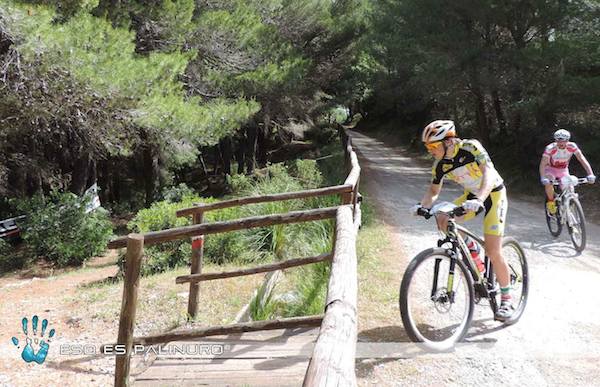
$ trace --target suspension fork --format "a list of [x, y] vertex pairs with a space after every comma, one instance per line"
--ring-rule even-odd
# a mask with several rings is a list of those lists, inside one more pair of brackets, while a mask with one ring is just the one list
[[[455, 273], [456, 261], [455, 257], [451, 257], [449, 268], [449, 272], [446, 285], [447, 293], [449, 301], [453, 303], [455, 298], [455, 294], [453, 290], [454, 274]], [[438, 279], [440, 270], [441, 258], [436, 258], [434, 266], [434, 275], [431, 292], [431, 299], [435, 298], [438, 285]]]

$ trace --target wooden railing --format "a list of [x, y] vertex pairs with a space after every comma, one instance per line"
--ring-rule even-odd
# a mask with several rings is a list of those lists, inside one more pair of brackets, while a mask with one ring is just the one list
[[[116, 355], [115, 386], [127, 386], [129, 381], [131, 351], [134, 344], [149, 345], [209, 336], [264, 330], [321, 326], [320, 333], [305, 378], [304, 385], [355, 385], [354, 358], [356, 343], [357, 317], [357, 300], [356, 237], [361, 218], [358, 188], [360, 175], [360, 168], [357, 157], [351, 146], [351, 140], [344, 131], [339, 130], [345, 151], [345, 164], [348, 176], [343, 185], [296, 192], [240, 198], [207, 204], [200, 204], [177, 212], [177, 216], [193, 216], [193, 225], [140, 234], [133, 234], [112, 240], [107, 247], [113, 249], [127, 247], [123, 294], [117, 343], [126, 347], [126, 355]], [[191, 273], [176, 278], [176, 283], [189, 283], [188, 315], [192, 319], [196, 317], [198, 309], [199, 283], [203, 281], [262, 273], [324, 261], [331, 260], [332, 266], [324, 315], [310, 316], [235, 324], [134, 338], [133, 333], [135, 321], [140, 272], [144, 246], [185, 238], [192, 238]], [[202, 273], [204, 235], [252, 228], [335, 218], [336, 230], [333, 252], [312, 257], [292, 259], [281, 262], [221, 273]], [[207, 211], [243, 205], [321, 196], [341, 194], [341, 206], [335, 207], [298, 211], [281, 214], [251, 217], [235, 220], [210, 223], [203, 223], [204, 215]]]

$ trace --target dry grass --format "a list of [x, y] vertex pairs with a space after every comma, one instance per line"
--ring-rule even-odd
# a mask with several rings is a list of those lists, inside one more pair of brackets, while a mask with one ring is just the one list
[[[160, 332], [185, 324], [187, 319], [187, 306], [189, 285], [183, 285], [175, 284], [175, 277], [189, 273], [189, 268], [179, 268], [179, 269], [147, 277], [141, 278], [138, 300], [135, 335], [142, 335]], [[250, 298], [253, 291], [262, 280], [262, 275], [248, 276], [210, 281], [200, 284], [199, 313], [195, 323], [206, 325], [218, 325], [232, 322], [237, 313]], [[114, 283], [100, 283], [79, 288], [77, 294], [70, 296], [66, 300], [70, 305], [73, 314], [89, 317], [92, 321], [99, 320], [105, 323], [113, 324], [116, 331], [118, 324], [122, 293], [122, 281]], [[231, 270], [238, 267], [233, 265], [208, 265], [203, 268], [204, 272], [222, 271]]]

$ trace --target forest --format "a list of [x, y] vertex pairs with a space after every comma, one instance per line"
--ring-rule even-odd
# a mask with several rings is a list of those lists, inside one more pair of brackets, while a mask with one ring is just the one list
[[600, 155], [600, 2], [593, 0], [459, 0], [451, 2], [436, 0], [155, 0], [36, 0], [26, 1], [0, 0], [0, 219], [35, 212], [53, 203], [67, 203], [65, 192], [81, 196], [88, 187], [97, 184], [101, 204], [112, 217], [131, 216], [181, 189], [206, 197], [221, 197], [234, 191], [235, 176], [260, 176], [269, 165], [323, 155], [326, 144], [336, 140], [338, 125], [358, 122], [357, 129], [373, 131], [420, 150], [419, 133], [427, 122], [439, 118], [454, 119], [461, 137], [480, 139], [506, 178], [538, 184], [537, 167], [541, 153], [556, 128], [567, 128], [597, 171]]

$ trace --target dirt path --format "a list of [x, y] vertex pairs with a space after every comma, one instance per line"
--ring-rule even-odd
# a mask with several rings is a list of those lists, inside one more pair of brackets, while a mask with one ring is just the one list
[[[600, 300], [595, 291], [600, 281], [600, 226], [588, 223], [588, 245], [583, 254], [577, 255], [566, 234], [554, 240], [548, 233], [541, 205], [533, 204], [540, 201], [518, 199], [512, 196], [509, 188], [508, 235], [516, 237], [526, 249], [530, 273], [530, 293], [527, 309], [518, 324], [507, 328], [493, 321], [488, 307], [478, 307], [473, 325], [468, 334], [468, 342], [482, 345], [472, 345], [467, 353], [459, 351], [448, 354], [415, 356], [407, 359], [374, 359], [359, 362], [358, 373], [360, 385], [487, 385], [494, 384], [535, 386], [552, 385], [599, 385], [597, 367], [600, 361]], [[404, 149], [386, 147], [382, 142], [352, 131], [353, 145], [358, 152], [363, 172], [361, 183], [367, 194], [367, 200], [374, 202], [392, 235], [394, 253], [382, 254], [381, 266], [397, 273], [393, 282], [378, 284], [396, 295], [404, 269], [412, 257], [425, 248], [433, 246], [437, 238], [433, 223], [408, 215], [408, 208], [420, 200], [429, 182], [430, 164], [409, 157]], [[383, 320], [396, 321], [396, 326], [375, 328], [363, 326], [360, 335], [371, 340], [406, 341], [395, 298], [392, 304], [382, 305]], [[441, 200], [451, 200], [461, 193], [457, 186], [446, 183]], [[481, 234], [480, 219], [467, 225]]]
[[[113, 253], [105, 258], [96, 259], [94, 266], [81, 270], [53, 275], [38, 276], [31, 274], [22, 279], [23, 273], [0, 278], [0, 386], [72, 385], [109, 384], [112, 379], [110, 362], [106, 361], [95, 370], [76, 364], [71, 367], [49, 359], [57, 356], [49, 356], [45, 366], [40, 366], [34, 363], [24, 363], [18, 354], [22, 348], [23, 336], [19, 325], [21, 318], [26, 317], [30, 322], [33, 315], [38, 315], [40, 320], [45, 319], [49, 320], [48, 330], [53, 329], [57, 332], [54, 342], [50, 342], [50, 355], [54, 355], [57, 346], [69, 341], [86, 340], [90, 341], [107, 342], [114, 336], [114, 325], [96, 318], [92, 324], [74, 308], [70, 297], [77, 297], [79, 287], [114, 276], [118, 269], [114, 264], [115, 257]], [[11, 340], [13, 336], [20, 340], [20, 349], [15, 348]]]
[[[113, 385], [115, 356], [99, 356], [99, 345], [113, 342], [117, 336], [122, 293], [122, 282], [104, 281], [117, 273], [116, 254], [112, 251], [107, 257], [95, 259], [87, 268], [34, 276], [25, 272], [14, 273], [0, 278], [0, 387], [31, 386], [102, 386]], [[162, 332], [185, 324], [188, 298], [187, 287], [174, 283], [177, 276], [190, 273], [188, 267], [180, 268], [141, 279], [139, 292], [134, 335], [139, 336]], [[251, 276], [214, 281], [201, 287], [200, 310], [196, 326], [215, 325], [230, 322], [262, 280], [261, 276]], [[20, 356], [25, 338], [20, 326], [21, 319], [26, 316], [30, 322], [33, 315], [38, 315], [40, 320], [45, 319], [49, 322], [47, 332], [52, 328], [57, 332], [50, 345], [47, 358], [42, 365], [24, 362]], [[85, 345], [96, 351], [96, 356], [86, 356], [60, 352], [66, 346], [67, 350], [78, 345]], [[137, 375], [144, 367], [138, 365], [144, 360], [141, 355], [132, 360], [132, 375]], [[208, 263], [204, 268], [209, 271], [232, 269], [235, 265], [216, 266]], [[10, 341], [14, 335], [19, 341], [19, 349]]]

